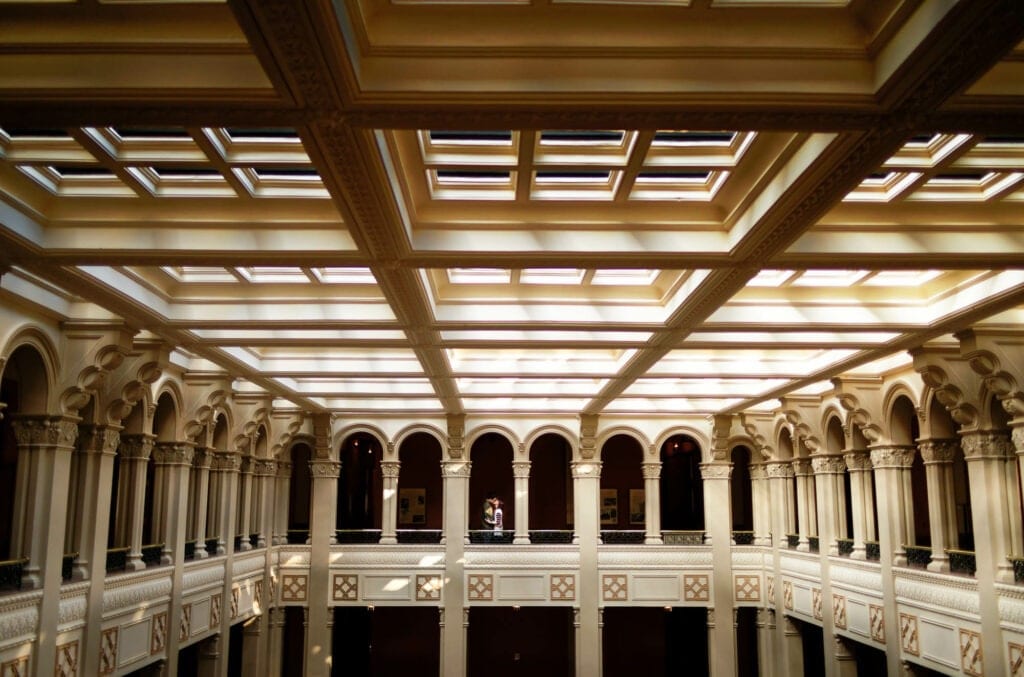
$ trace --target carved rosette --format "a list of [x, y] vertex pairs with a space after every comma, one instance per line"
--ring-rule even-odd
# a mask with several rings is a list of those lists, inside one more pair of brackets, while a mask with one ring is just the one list
[[661, 469], [661, 462], [655, 462], [653, 463], [643, 463], [641, 466], [643, 478], [646, 480], [650, 479], [655, 480], [660, 479]]
[[785, 461], [775, 461], [764, 464], [765, 471], [768, 478], [783, 478], [788, 479], [794, 477], [793, 469], [790, 463]]
[[847, 469], [851, 472], [863, 472], [872, 470], [870, 454], [865, 451], [854, 451], [843, 454], [845, 460]]
[[531, 463], [530, 461], [513, 461], [513, 477], [520, 479], [528, 479], [530, 475]]
[[598, 415], [582, 415], [580, 422], [580, 457], [586, 459], [591, 459], [595, 457], [596, 453], [596, 439], [598, 424]]
[[594, 461], [576, 461], [571, 463], [572, 477], [575, 479], [600, 478], [602, 463]]
[[79, 450], [83, 453], [94, 453], [108, 455], [115, 455], [120, 441], [120, 429], [115, 427], [90, 425], [79, 427]]
[[398, 479], [400, 472], [400, 461], [382, 461], [380, 464], [382, 474], [385, 479]]
[[10, 418], [19, 447], [59, 447], [71, 450], [74, 446], [78, 433], [77, 419], [72, 419], [60, 417], [36, 416], [23, 416], [17, 415]]
[[872, 448], [870, 454], [872, 466], [877, 469], [882, 468], [907, 468], [911, 467], [916, 449], [913, 445], [891, 445]]
[[925, 464], [945, 464], [952, 463], [955, 451], [958, 446], [958, 441], [954, 439], [931, 439], [919, 441], [918, 446], [919, 451]]
[[311, 476], [314, 479], [336, 479], [340, 476], [341, 463], [336, 461], [328, 460], [318, 459], [309, 461]]
[[796, 458], [791, 461], [791, 465], [795, 476], [810, 476], [812, 473], [812, 467], [811, 460], [807, 458]]
[[961, 446], [963, 450], [965, 459], [969, 461], [983, 459], [1005, 459], [1013, 456], [1013, 444], [1009, 436], [1003, 433], [983, 432], [975, 432], [962, 435]]
[[727, 480], [731, 477], [732, 467], [732, 463], [723, 463], [716, 462], [712, 463], [701, 463], [700, 466], [701, 475], [703, 480]]
[[170, 442], [168, 443], [156, 443], [152, 452], [152, 457], [155, 464], [160, 465], [192, 465], [194, 454], [194, 449], [190, 444], [179, 442]]
[[471, 462], [467, 461], [450, 461], [441, 463], [442, 476], [446, 478], [460, 478], [469, 479], [471, 470]]
[[840, 455], [823, 454], [818, 456], [812, 457], [811, 462], [813, 470], [815, 474], [843, 474], [846, 469], [846, 463], [844, 457]]
[[146, 434], [133, 434], [131, 435], [122, 435], [118, 449], [118, 453], [122, 460], [135, 460], [144, 461], [150, 459], [155, 442], [154, 436]]

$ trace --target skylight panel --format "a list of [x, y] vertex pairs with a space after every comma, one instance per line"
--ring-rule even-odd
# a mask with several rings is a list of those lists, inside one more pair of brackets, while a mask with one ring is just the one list
[[511, 270], [507, 269], [465, 268], [456, 268], [447, 270], [449, 282], [453, 284], [509, 284], [511, 280]]
[[254, 267], [241, 267], [235, 268], [241, 276], [252, 283], [310, 283], [310, 278], [301, 268], [293, 267], [272, 267], [256, 266]]
[[83, 179], [90, 178], [101, 178], [106, 179], [115, 177], [113, 172], [101, 166], [53, 166], [52, 169], [60, 178], [79, 178]]
[[280, 141], [299, 141], [299, 137], [297, 133], [293, 128], [285, 127], [262, 127], [260, 128], [228, 128], [225, 130], [230, 139], [234, 140], [249, 141], [258, 141], [262, 140], [279, 142]]
[[809, 286], [836, 287], [849, 286], [857, 282], [869, 274], [869, 271], [827, 270], [809, 270], [804, 272], [791, 283], [796, 286]]
[[526, 284], [578, 285], [581, 284], [586, 272], [584, 269], [524, 269], [520, 275], [520, 282]]
[[538, 183], [566, 183], [570, 184], [575, 183], [606, 183], [611, 176], [611, 170], [601, 171], [563, 171], [541, 170], [536, 172], [536, 179]]
[[222, 179], [223, 177], [219, 171], [210, 167], [193, 167], [171, 168], [152, 167], [154, 173], [161, 178], [178, 179]]
[[110, 128], [120, 139], [151, 139], [155, 140], [168, 139], [191, 139], [190, 134], [182, 127], [150, 127], [120, 126]]
[[485, 145], [508, 146], [512, 145], [513, 135], [511, 130], [483, 131], [437, 130], [429, 130], [429, 139], [433, 144], [470, 145]]
[[888, 271], [881, 271], [868, 278], [863, 281], [863, 285], [874, 286], [893, 286], [916, 287], [934, 279], [941, 275], [941, 271], [935, 270], [916, 271], [910, 270], [892, 270]]
[[640, 172], [637, 177], [637, 182], [662, 183], [672, 184], [675, 183], [687, 183], [702, 184], [706, 183], [712, 172], [704, 171], [670, 171], [668, 172]]
[[13, 139], [28, 139], [69, 140], [72, 138], [65, 129], [55, 128], [3, 127], [2, 132]]
[[620, 130], [547, 130], [540, 133], [540, 141], [541, 145], [609, 145], [616, 146], [620, 145], [625, 137], [625, 132]]
[[595, 271], [591, 280], [591, 284], [596, 285], [609, 285], [632, 286], [636, 285], [647, 286], [654, 282], [660, 271], [652, 269], [602, 269]]
[[788, 270], [779, 270], [763, 269], [753, 278], [747, 282], [747, 286], [762, 287], [777, 287], [781, 286], [791, 279], [794, 275], [796, 271]]
[[190, 283], [237, 283], [238, 279], [236, 275], [223, 267], [213, 266], [209, 267], [199, 266], [165, 266], [160, 269], [179, 282]]
[[479, 170], [453, 170], [437, 169], [435, 173], [438, 182], [444, 184], [492, 184], [501, 185], [506, 184], [510, 181], [511, 175], [510, 171]]
[[376, 284], [376, 280], [369, 268], [363, 267], [354, 267], [348, 268], [336, 267], [313, 268], [314, 275], [323, 283], [340, 284]]
[[736, 132], [717, 131], [661, 130], [656, 133], [652, 144], [656, 146], [678, 146], [701, 145], [719, 145], [728, 146], [736, 137]]

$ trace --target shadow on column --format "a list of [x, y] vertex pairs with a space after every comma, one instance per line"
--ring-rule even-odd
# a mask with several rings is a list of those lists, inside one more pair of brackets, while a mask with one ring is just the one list
[[473, 607], [469, 612], [467, 675], [486, 677], [572, 677], [575, 672], [572, 609], [567, 607]]
[[662, 675], [686, 675], [690, 677], [709, 676], [707, 610], [701, 607], [605, 607], [603, 615], [603, 677], [652, 677]]

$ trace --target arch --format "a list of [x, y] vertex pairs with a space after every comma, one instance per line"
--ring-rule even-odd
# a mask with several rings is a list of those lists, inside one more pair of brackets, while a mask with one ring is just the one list
[[788, 426], [782, 426], [777, 432], [776, 438], [777, 460], [784, 461], [793, 459], [795, 457], [793, 440]]
[[262, 459], [268, 458], [268, 430], [265, 424], [261, 423], [257, 428], [253, 445], [254, 457]]
[[465, 447], [467, 456], [467, 460], [471, 460], [472, 448], [479, 439], [485, 435], [493, 433], [504, 437], [512, 447], [514, 456], [520, 447], [520, 441], [514, 431], [508, 427], [496, 424], [485, 424], [473, 429], [465, 438]]
[[732, 528], [736, 543], [740, 544], [741, 538], [734, 532], [750, 532], [750, 538], [749, 542], [753, 543], [754, 519], [753, 491], [750, 468], [754, 453], [748, 445], [740, 444], [730, 447], [729, 459], [733, 466], [730, 481], [730, 490], [732, 514]]
[[213, 429], [211, 433], [211, 443], [214, 449], [218, 451], [227, 451], [229, 448], [229, 441], [230, 423], [226, 415], [215, 415]]
[[601, 529], [610, 530], [632, 529], [644, 529], [644, 524], [630, 524], [629, 503], [632, 492], [642, 492], [644, 488], [642, 465], [646, 457], [644, 444], [635, 432], [627, 428], [621, 428], [619, 433], [606, 438], [600, 448], [602, 466], [600, 479], [601, 501], [599, 505]]
[[176, 441], [178, 416], [178, 403], [170, 389], [165, 389], [159, 394], [152, 419], [152, 432], [156, 437], [157, 441], [163, 442]]
[[388, 437], [384, 431], [378, 427], [371, 424], [359, 423], [354, 423], [337, 430], [332, 436], [332, 443], [331, 450], [340, 449], [342, 444], [350, 437], [357, 434], [363, 434], [368, 435], [374, 438], [382, 451], [387, 449]]
[[711, 460], [711, 441], [705, 433], [698, 429], [690, 426], [683, 425], [667, 429], [660, 434], [651, 448], [651, 456], [655, 455], [663, 448], [665, 443], [670, 439], [681, 435], [691, 438], [700, 448], [702, 452], [701, 459], [704, 463]]
[[615, 426], [602, 431], [595, 440], [596, 454], [597, 459], [601, 460], [604, 447], [608, 441], [617, 436], [622, 435], [632, 438], [640, 445], [642, 455], [645, 450], [650, 449], [650, 441], [642, 432], [632, 427], [626, 426]]
[[310, 525], [311, 491], [311, 474], [309, 463], [314, 455], [314, 440], [302, 437], [293, 442], [287, 452], [292, 466], [288, 484], [287, 539], [288, 543], [305, 543], [309, 535]]
[[472, 443], [467, 445], [467, 456], [477, 459], [472, 462], [469, 491], [469, 499], [468, 524], [470, 529], [488, 529], [489, 525], [483, 516], [486, 499], [491, 498], [488, 494], [492, 494], [503, 502], [503, 531], [510, 531], [514, 529], [515, 519], [513, 462], [517, 455], [516, 445], [504, 431], [496, 427], [490, 430], [481, 428], [476, 431]]
[[444, 446], [438, 430], [419, 425], [416, 430], [411, 428], [401, 434], [394, 453], [401, 464], [398, 479], [398, 505], [397, 528], [402, 529], [420, 529], [441, 530], [443, 509], [443, 482], [441, 474], [441, 464], [445, 455]]
[[529, 432], [525, 438], [523, 444], [525, 449], [525, 453], [529, 456], [529, 451], [536, 440], [546, 435], [551, 434], [559, 435], [566, 439], [574, 451], [579, 448], [579, 436], [567, 427], [555, 424], [546, 424]]
[[563, 428], [549, 425], [542, 434], [528, 437], [530, 441], [525, 453], [530, 462], [528, 497], [529, 528], [535, 530], [569, 530], [574, 524], [573, 484], [570, 466], [575, 452], [571, 440], [567, 437]]
[[337, 447], [337, 457], [341, 464], [338, 480], [335, 527], [342, 530], [360, 530], [381, 529], [382, 520], [383, 475], [380, 464], [386, 444], [373, 427], [357, 425], [346, 428], [348, 433]]
[[886, 411], [886, 419], [887, 435], [892, 444], [905, 445], [912, 445], [920, 436], [919, 422], [917, 414], [917, 408], [910, 396], [901, 389], [891, 391], [892, 397], [889, 401]]
[[447, 434], [440, 428], [430, 424], [417, 423], [406, 426], [397, 432], [394, 436], [393, 443], [390, 447], [397, 459], [401, 445], [410, 437], [417, 434], [422, 433], [432, 436], [442, 448], [442, 453], [447, 447], [448, 441]]
[[31, 414], [45, 414], [50, 412], [50, 398], [54, 392], [59, 365], [58, 352], [48, 336], [39, 327], [27, 326], [19, 330], [11, 337], [0, 356], [0, 370], [3, 378], [32, 384], [32, 393], [21, 393], [20, 413]]
[[659, 458], [661, 462], [660, 484], [661, 510], [661, 525], [663, 530], [703, 531], [705, 526], [703, 484], [700, 466], [705, 457], [705, 452], [696, 439], [687, 434], [676, 434], [666, 439], [659, 447]]

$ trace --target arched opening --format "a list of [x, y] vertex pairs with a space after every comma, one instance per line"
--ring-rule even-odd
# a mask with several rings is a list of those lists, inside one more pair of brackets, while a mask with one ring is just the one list
[[[788, 488], [786, 492], [787, 503], [785, 507], [785, 518], [783, 526], [785, 530], [785, 535], [791, 547], [795, 547], [801, 528], [799, 511], [797, 510], [798, 500], [797, 484], [794, 478], [787, 478]], [[784, 428], [780, 433], [778, 447], [778, 455], [780, 461], [791, 461], [795, 457], [792, 438], [789, 430]]]
[[704, 531], [704, 513], [703, 486], [700, 468], [702, 457], [700, 446], [692, 437], [685, 435], [676, 435], [666, 440], [661, 449], [661, 460], [662, 464], [660, 477], [661, 523], [663, 530]]
[[893, 442], [899, 445], [909, 445], [914, 447], [910, 476], [911, 491], [910, 502], [906, 507], [912, 517], [908, 522], [913, 525], [913, 532], [907, 535], [908, 545], [922, 547], [922, 551], [908, 551], [908, 558], [911, 563], [926, 564], [930, 556], [931, 536], [931, 528], [929, 510], [929, 500], [926, 470], [923, 459], [917, 447], [917, 441], [920, 437], [919, 422], [914, 404], [908, 397], [900, 396], [894, 401], [890, 424]]
[[733, 465], [730, 482], [733, 539], [736, 544], [753, 544], [754, 529], [753, 519], [753, 496], [750, 469], [751, 452], [749, 448], [741, 445], [734, 448], [731, 453], [731, 461]]
[[257, 429], [253, 445], [252, 472], [250, 482], [249, 521], [247, 533], [249, 536], [250, 544], [253, 548], [260, 547], [266, 543], [262, 518], [264, 499], [264, 483], [269, 479], [256, 474], [255, 459], [268, 459], [268, 435], [266, 427], [261, 424]]
[[537, 438], [530, 447], [529, 507], [530, 531], [531, 542], [537, 543], [561, 541], [570, 541], [574, 522], [573, 501], [573, 489], [570, 465], [572, 458], [572, 447], [569, 441], [557, 433], [546, 433]]
[[643, 516], [630, 515], [630, 503], [645, 502], [642, 471], [643, 451], [641, 444], [634, 438], [625, 434], [617, 434], [607, 440], [601, 450], [600, 502], [599, 506], [600, 526], [604, 543], [630, 542], [643, 542], [645, 527]]
[[[209, 493], [206, 518], [207, 522], [206, 534], [207, 540], [206, 549], [212, 555], [218, 551], [218, 544], [224, 545], [225, 534], [221, 533], [222, 529], [219, 503], [223, 500], [220, 496], [221, 491], [220, 472], [215, 473], [211, 471], [209, 479]], [[217, 452], [226, 452], [229, 445], [228, 437], [229, 431], [227, 417], [222, 414], [216, 417], [212, 439], [212, 451]]]
[[[507, 438], [497, 432], [490, 432], [482, 435], [473, 442], [470, 454], [472, 464], [471, 469], [469, 505], [469, 524], [471, 541], [510, 541], [514, 532], [514, 479], [512, 470], [513, 446]], [[503, 521], [500, 536], [495, 530], [494, 525], [484, 521], [488, 498], [496, 498], [502, 503]]]
[[425, 432], [418, 432], [410, 435], [401, 442], [398, 452], [400, 464], [398, 483], [398, 509], [397, 526], [399, 542], [439, 541], [443, 527], [443, 484], [440, 470], [443, 454], [442, 444], [432, 435]]
[[309, 537], [310, 521], [311, 476], [309, 464], [312, 454], [312, 448], [307, 444], [300, 442], [292, 446], [290, 454], [291, 460], [291, 474], [289, 480], [287, 535], [288, 543], [297, 544], [305, 543]]
[[[839, 554], [850, 554], [853, 544], [852, 540], [854, 528], [853, 517], [852, 481], [849, 469], [844, 462], [842, 493], [840, 500], [839, 510], [840, 518], [837, 525], [838, 531], [836, 538], [839, 543]], [[831, 416], [826, 426], [825, 436], [827, 453], [842, 457], [845, 445], [845, 435], [839, 418]]]
[[[367, 433], [360, 432], [349, 435], [342, 443], [339, 456], [341, 463], [337, 496], [336, 529], [343, 532], [361, 532], [380, 529], [382, 520], [381, 501], [383, 489], [383, 479], [380, 467], [382, 452], [380, 443], [374, 436]], [[370, 536], [346, 535], [339, 533], [339, 542], [356, 540], [365, 542]], [[379, 534], [374, 534], [374, 538], [379, 538]]]

